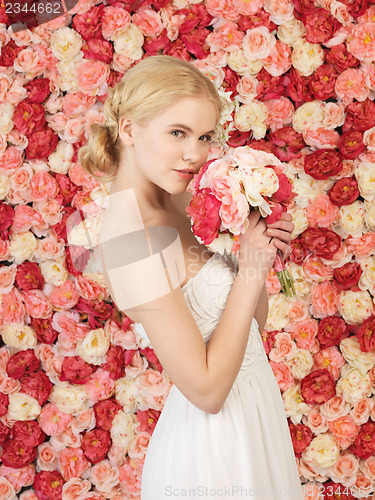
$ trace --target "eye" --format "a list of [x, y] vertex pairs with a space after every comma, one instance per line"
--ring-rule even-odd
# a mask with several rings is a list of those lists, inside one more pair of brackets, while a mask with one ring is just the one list
[[201, 137], [206, 137], [207, 140], [203, 142], [207, 142], [209, 143], [213, 141], [213, 136], [209, 135], [205, 135]]
[[[170, 133], [172, 134], [176, 133], [181, 134], [179, 133], [184, 134], [184, 132], [180, 130], [174, 130]], [[179, 136], [174, 136], [177, 137], [181, 137]]]

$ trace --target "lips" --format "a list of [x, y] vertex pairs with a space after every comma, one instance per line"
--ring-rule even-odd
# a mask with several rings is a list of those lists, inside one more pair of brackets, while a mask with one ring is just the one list
[[192, 170], [179, 170], [177, 171], [187, 173], [191, 174], [194, 174], [194, 171]]

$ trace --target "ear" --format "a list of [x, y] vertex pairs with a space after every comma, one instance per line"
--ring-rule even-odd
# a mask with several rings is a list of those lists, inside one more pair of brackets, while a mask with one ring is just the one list
[[123, 144], [129, 146], [133, 145], [133, 141], [135, 136], [135, 132], [137, 127], [136, 123], [132, 120], [124, 117], [120, 117], [119, 122], [119, 128], [118, 130], [119, 136]]

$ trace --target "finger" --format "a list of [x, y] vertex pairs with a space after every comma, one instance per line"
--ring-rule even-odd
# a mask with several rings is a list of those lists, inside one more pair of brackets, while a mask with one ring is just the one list
[[273, 240], [276, 247], [282, 252], [283, 256], [282, 257], [284, 261], [291, 253], [291, 247], [280, 240], [278, 238], [274, 238]]
[[272, 229], [268, 228], [267, 230], [267, 234], [270, 236], [278, 238], [281, 240], [287, 242], [285, 243], [290, 243], [291, 239], [291, 233], [289, 232], [283, 231], [276, 229]]
[[268, 227], [273, 228], [277, 228], [282, 229], [286, 231], [293, 232], [295, 226], [294, 226], [293, 222], [288, 221], [284, 221], [280, 219], [279, 220], [272, 224], [268, 225]]

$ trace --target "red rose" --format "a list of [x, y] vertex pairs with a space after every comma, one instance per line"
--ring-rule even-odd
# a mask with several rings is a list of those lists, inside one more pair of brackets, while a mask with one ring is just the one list
[[6, 230], [12, 225], [14, 214], [14, 208], [9, 205], [5, 203], [1, 202], [0, 203], [0, 232], [2, 232]]
[[32, 133], [28, 137], [28, 145], [25, 150], [26, 155], [27, 159], [44, 159], [48, 157], [56, 148], [59, 139], [57, 134], [46, 124], [42, 129]]
[[361, 62], [356, 58], [347, 50], [346, 45], [343, 43], [332, 47], [325, 55], [325, 60], [329, 63], [334, 64], [340, 72], [342, 72], [349, 68], [357, 67]]
[[327, 316], [322, 319], [319, 323], [318, 328], [317, 339], [319, 343], [322, 348], [329, 347], [335, 345], [339, 345], [342, 340], [350, 335], [350, 333], [345, 322], [342, 317], [336, 316]]
[[341, 237], [336, 233], [334, 231], [327, 228], [310, 227], [301, 233], [298, 237], [302, 246], [309, 252], [326, 259], [332, 259], [335, 254], [339, 249], [341, 244]]
[[101, 429], [96, 428], [86, 432], [83, 437], [81, 445], [81, 448], [87, 460], [94, 464], [98, 463], [106, 457], [109, 450], [111, 446], [111, 442], [110, 433], [106, 431]]
[[4, 424], [4, 423], [0, 421], [0, 445], [3, 446], [4, 444], [9, 438], [11, 434], [11, 429]]
[[292, 2], [294, 6], [295, 11], [294, 12], [296, 18], [299, 19], [301, 18], [296, 16], [297, 13], [302, 14], [304, 14], [315, 9], [315, 5], [313, 0], [292, 0]]
[[109, 65], [112, 62], [114, 49], [112, 43], [106, 40], [100, 39], [92, 39], [87, 41], [81, 49], [86, 59], [101, 61]]
[[101, 364], [101, 368], [109, 372], [110, 377], [115, 380], [125, 375], [124, 358], [124, 349], [120, 346], [111, 345], [106, 354], [106, 358], [105, 363]]
[[33, 486], [36, 496], [41, 500], [62, 500], [62, 489], [65, 482], [61, 474], [56, 470], [53, 471], [44, 471], [38, 472], [35, 476]]
[[324, 403], [336, 395], [334, 378], [325, 367], [321, 369], [315, 370], [306, 376], [301, 381], [301, 394], [303, 399], [306, 403], [311, 405]]
[[16, 270], [15, 283], [18, 288], [25, 291], [36, 289], [42, 290], [45, 284], [45, 281], [37, 263], [35, 262], [30, 262], [26, 261], [18, 265]]
[[41, 406], [45, 404], [52, 390], [52, 384], [50, 380], [44, 371], [39, 370], [34, 372], [28, 372], [23, 375], [20, 380], [21, 386], [21, 391], [35, 398]]
[[[170, 45], [170, 41], [168, 37], [165, 29], [158, 35], [153, 37], [146, 37], [145, 41], [142, 47], [147, 55], [147, 56], [152, 55], [157, 55], [161, 49], [164, 51], [166, 46]], [[181, 44], [182, 46], [182, 41]]]
[[186, 209], [187, 212], [192, 219], [194, 230], [194, 234], [198, 236], [203, 242], [206, 245], [210, 244], [218, 235], [221, 224], [219, 213], [220, 208], [222, 204], [210, 191], [209, 189], [203, 189], [191, 200], [190, 204]]
[[310, 87], [315, 99], [320, 100], [326, 100], [330, 98], [335, 96], [335, 85], [338, 74], [333, 64], [323, 64], [311, 75], [310, 82]]
[[264, 139], [257, 140], [253, 139], [252, 139], [248, 141], [247, 145], [251, 148], [257, 150], [268, 152], [274, 154], [276, 149], [275, 145], [271, 142]]
[[250, 16], [241, 14], [239, 18], [236, 22], [238, 27], [241, 31], [245, 32], [249, 29], [252, 29], [259, 26], [264, 26], [271, 32], [277, 29], [278, 26], [272, 21], [270, 19], [270, 14], [261, 8], [257, 13]]
[[366, 101], [360, 102], [354, 101], [348, 104], [345, 109], [346, 113], [346, 117], [345, 122], [343, 126], [343, 131], [345, 132], [351, 129], [356, 130], [363, 132], [366, 130], [375, 126], [375, 103], [369, 99], [364, 100]]
[[360, 458], [365, 460], [371, 456], [375, 453], [375, 422], [367, 422], [361, 426], [360, 430], [356, 438], [354, 443], [349, 447], [349, 450], [356, 454]]
[[356, 178], [353, 176], [351, 177], [345, 177], [340, 179], [331, 187], [327, 193], [332, 203], [337, 206], [349, 205], [355, 201], [360, 195]]
[[227, 142], [228, 146], [235, 148], [236, 147], [244, 146], [249, 139], [251, 134], [251, 131], [243, 132], [238, 131], [240, 130], [235, 129], [231, 131], [230, 130], [228, 140]]
[[265, 221], [267, 225], [269, 225], [273, 224], [281, 218], [282, 213], [286, 212], [286, 208], [280, 203], [272, 201], [267, 202], [269, 203], [271, 209], [271, 213], [265, 217], [264, 218]]
[[44, 318], [36, 318], [30, 317], [30, 325], [35, 331], [37, 336], [38, 342], [43, 343], [49, 344], [53, 344], [58, 336], [58, 332], [52, 328], [52, 317], [43, 319]]
[[309, 154], [304, 157], [304, 169], [306, 173], [315, 179], [320, 180], [328, 179], [328, 178], [337, 174], [342, 170], [342, 160], [340, 154], [336, 151], [329, 149], [319, 149]]
[[65, 249], [65, 264], [67, 269], [70, 274], [77, 276], [81, 274], [84, 270], [89, 260], [93, 250], [86, 249], [82, 246], [69, 245]]
[[72, 22], [72, 27], [81, 35], [84, 40], [90, 40], [102, 36], [101, 32], [102, 26], [101, 16], [102, 16], [105, 5], [101, 3], [99, 6], [95, 6], [83, 14], [78, 14], [74, 15]]
[[74, 384], [84, 384], [90, 379], [92, 374], [97, 370], [98, 366], [92, 365], [83, 360], [80, 356], [73, 356], [71, 357], [65, 357], [63, 361], [60, 377], [60, 381], [68, 381]]
[[7, 373], [9, 377], [16, 379], [20, 379], [26, 372], [33, 372], [39, 369], [40, 363], [39, 359], [35, 355], [33, 349], [26, 350], [20, 351], [11, 356], [7, 363], [6, 368]]
[[282, 161], [288, 161], [294, 158], [299, 158], [301, 155], [301, 150], [305, 145], [302, 134], [295, 131], [293, 127], [289, 126], [284, 127], [276, 130], [275, 132], [268, 134], [267, 138], [276, 146], [274, 152], [275, 155]]
[[277, 334], [282, 332], [282, 330], [274, 330], [270, 331], [264, 330], [263, 331], [261, 335], [264, 349], [268, 356], [270, 352], [273, 347], [275, 340], [275, 338]]
[[27, 101], [29, 100], [23, 100], [15, 106], [13, 118], [14, 123], [17, 130], [24, 135], [28, 136], [34, 132], [41, 130], [46, 123], [44, 107], [40, 104], [34, 104]]
[[339, 142], [338, 147], [341, 154], [345, 159], [354, 159], [360, 155], [364, 151], [365, 147], [362, 139], [363, 135], [361, 131], [352, 130], [342, 134]]
[[28, 102], [34, 104], [41, 104], [47, 97], [50, 93], [50, 80], [47, 78], [38, 78], [28, 82], [28, 83], [24, 85], [24, 88], [28, 90], [28, 94], [27, 99]]
[[112, 422], [118, 411], [122, 409], [121, 405], [115, 400], [111, 398], [104, 400], [100, 401], [93, 406], [96, 421], [96, 425], [98, 428], [109, 432], [112, 426]]
[[9, 398], [7, 394], [0, 392], [0, 417], [6, 414], [7, 412], [8, 407], [9, 403]]
[[291, 436], [294, 452], [296, 457], [301, 457], [304, 450], [305, 450], [312, 440], [312, 433], [311, 429], [304, 424], [300, 423], [296, 425], [289, 421], [289, 429]]
[[358, 262], [351, 261], [340, 267], [333, 269], [333, 281], [336, 287], [340, 290], [349, 290], [353, 288], [357, 284], [362, 273], [361, 267]]
[[310, 80], [310, 77], [304, 77], [293, 68], [292, 68], [285, 77], [286, 87], [286, 96], [290, 97], [294, 102], [297, 108], [301, 104], [314, 100], [309, 84]]
[[68, 218], [76, 211], [74, 208], [67, 206], [64, 207], [64, 212], [62, 218], [59, 222], [52, 226], [51, 227], [53, 231], [59, 239], [64, 239], [66, 245], [68, 245], [66, 223]]
[[365, 13], [367, 8], [367, 0], [340, 0], [343, 4], [347, 6], [349, 12], [355, 19], [359, 17]]
[[112, 305], [104, 301], [92, 300], [85, 299], [81, 297], [78, 303], [73, 309], [87, 315], [89, 325], [93, 329], [97, 328], [103, 325], [99, 322], [106, 321], [110, 317], [113, 307]]
[[188, 6], [190, 8], [184, 8], [177, 10], [176, 14], [185, 16], [184, 20], [179, 28], [179, 33], [188, 33], [198, 26], [202, 27], [206, 27], [210, 25], [210, 24], [213, 19], [213, 15], [209, 14], [205, 6], [201, 4], [193, 4]]
[[232, 92], [231, 95], [232, 100], [238, 93], [237, 88], [238, 82], [240, 81], [240, 77], [237, 73], [227, 66], [223, 68], [224, 74], [224, 79], [221, 85], [225, 92]]
[[208, 28], [196, 28], [190, 33], [182, 34], [180, 33], [179, 39], [181, 40], [189, 52], [189, 53], [194, 55], [198, 59], [203, 59], [207, 57], [210, 52], [210, 49], [206, 41], [207, 36], [211, 33]]
[[283, 76], [279, 76], [275, 77], [271, 75], [263, 68], [258, 74], [257, 77], [258, 83], [256, 88], [257, 92], [256, 99], [261, 100], [277, 99], [281, 97], [284, 93], [284, 87], [282, 83], [283, 81]]
[[10, 439], [4, 443], [1, 458], [3, 465], [8, 467], [12, 467], [17, 469], [22, 468], [28, 465], [33, 462], [36, 456], [36, 447], [26, 445], [20, 441], [16, 439]]
[[305, 37], [308, 42], [313, 43], [324, 43], [331, 39], [335, 31], [339, 29], [341, 26], [337, 19], [332, 16], [326, 9], [316, 8], [302, 15], [302, 21], [307, 31]]
[[123, 78], [124, 74], [119, 72], [112, 69], [110, 71], [110, 75], [107, 81], [108, 87], [112, 87], [114, 86]]
[[20, 51], [26, 48], [26, 46], [18, 46], [12, 38], [6, 45], [1, 48], [0, 62], [0, 66], [4, 66], [9, 67], [13, 66], [15, 58]]
[[44, 442], [46, 436], [40, 427], [36, 420], [31, 420], [27, 421], [17, 421], [12, 428], [12, 438], [17, 440], [27, 446], [34, 447], [38, 446]]
[[370, 352], [375, 350], [375, 315], [371, 315], [370, 317], [363, 321], [362, 325], [359, 328], [357, 336], [360, 346], [361, 350], [364, 352]]
[[138, 410], [135, 415], [139, 424], [137, 427], [137, 431], [142, 432], [144, 431], [152, 434], [161, 413], [162, 412], [152, 409], [145, 410], [147, 411]]
[[[156, 355], [153, 349], [149, 347], [147, 347], [143, 349], [138, 349], [141, 354], [145, 357], [153, 369], [157, 370], [161, 373], [163, 370], [163, 368]], [[125, 365], [128, 364], [126, 355], [125, 356]], [[128, 350], [126, 353], [127, 354]]]
[[65, 206], [71, 202], [73, 198], [80, 189], [80, 187], [75, 185], [67, 175], [63, 174], [56, 173], [55, 178], [59, 187], [59, 192], [62, 194], [63, 198], [62, 204]]
[[292, 251], [290, 258], [293, 262], [299, 265], [303, 265], [302, 264], [305, 259], [309, 254], [309, 250], [303, 246], [302, 246], [301, 242], [299, 238], [294, 238], [290, 243], [290, 244]]

